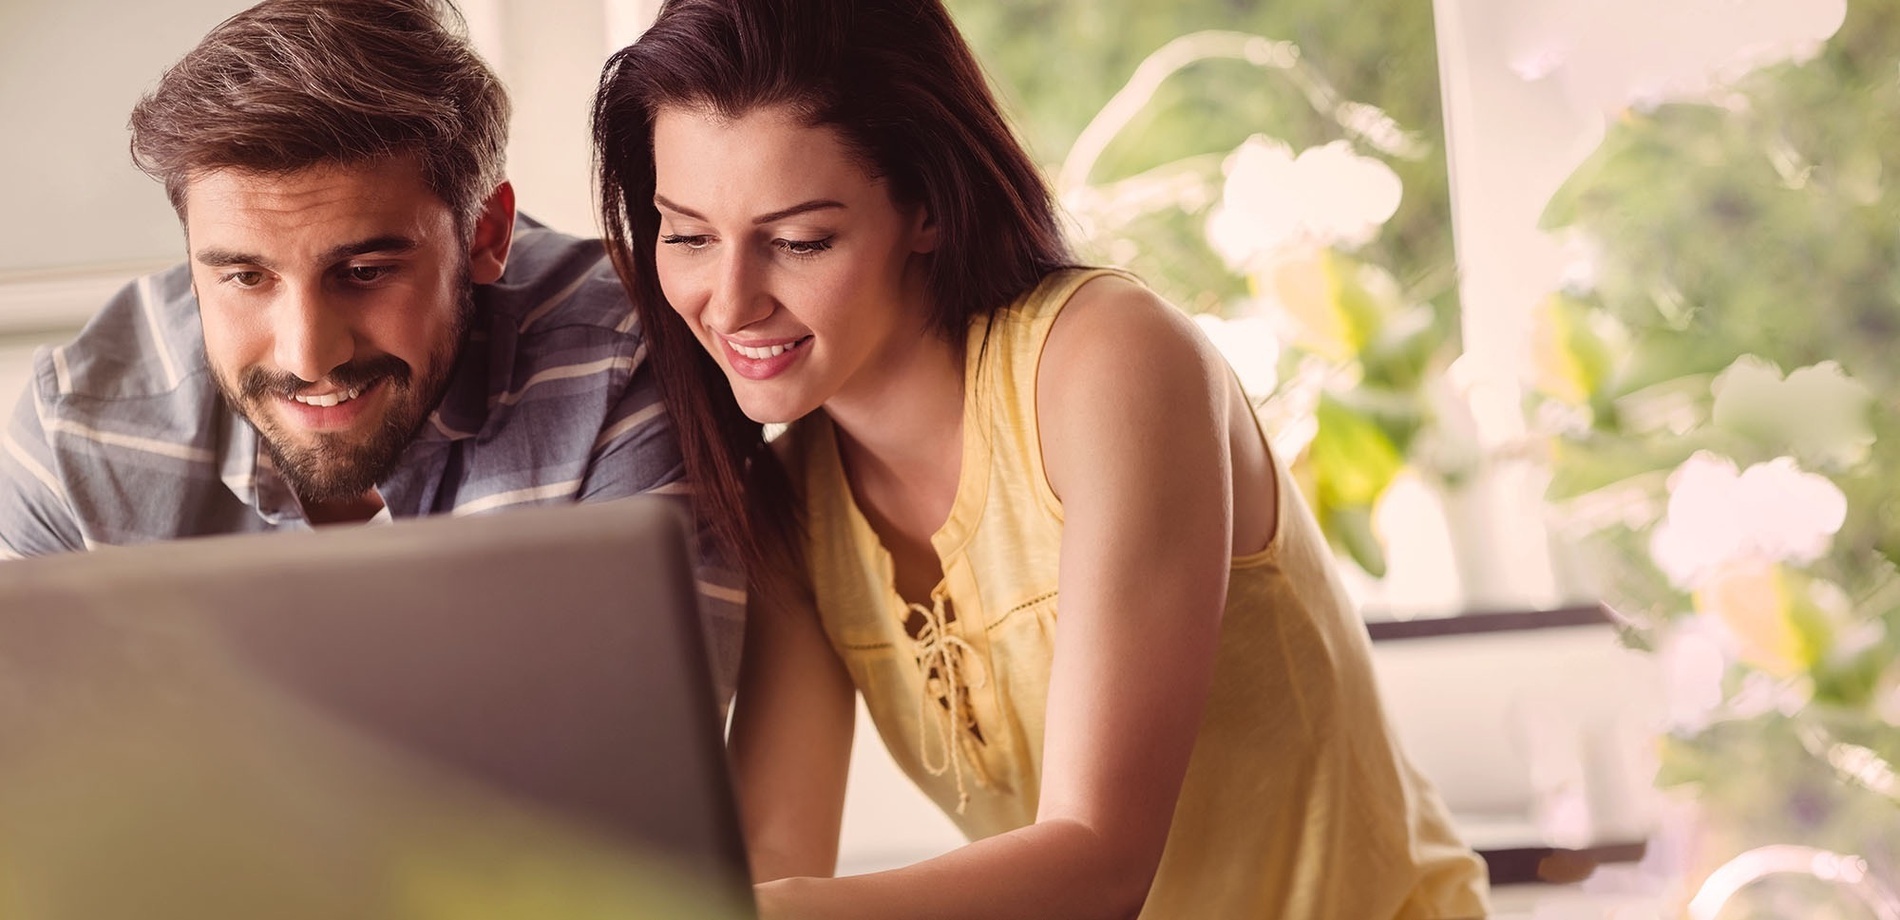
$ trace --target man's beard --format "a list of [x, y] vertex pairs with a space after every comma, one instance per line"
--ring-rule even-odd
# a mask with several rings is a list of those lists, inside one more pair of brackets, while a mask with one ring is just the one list
[[[473, 291], [465, 275], [450, 333], [431, 353], [421, 378], [407, 362], [387, 353], [337, 366], [321, 381], [305, 381], [295, 375], [254, 366], [243, 371], [235, 385], [219, 372], [212, 374], [227, 404], [257, 430], [277, 472], [304, 504], [356, 500], [377, 486], [394, 468], [401, 455], [446, 393], [473, 310]], [[360, 442], [342, 434], [318, 432], [290, 438], [267, 408], [271, 400], [289, 398], [319, 382], [327, 382], [337, 390], [365, 389], [380, 382], [385, 389], [386, 407], [379, 424]]]

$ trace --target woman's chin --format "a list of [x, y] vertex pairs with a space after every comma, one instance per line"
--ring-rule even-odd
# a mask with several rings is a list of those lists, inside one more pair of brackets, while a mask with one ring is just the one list
[[737, 401], [742, 412], [752, 421], [765, 425], [785, 425], [794, 422], [813, 411], [817, 407], [791, 404], [780, 400], [747, 399], [740, 395]]

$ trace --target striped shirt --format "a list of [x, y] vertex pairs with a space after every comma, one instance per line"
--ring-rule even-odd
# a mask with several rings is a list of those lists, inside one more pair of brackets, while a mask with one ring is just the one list
[[[28, 387], [0, 441], [0, 559], [205, 535], [309, 529], [310, 525], [250, 423], [227, 407], [209, 369], [188, 265], [138, 279], [115, 295], [70, 344], [38, 350]], [[645, 492], [688, 497], [678, 445], [645, 356], [638, 321], [598, 241], [566, 237], [524, 219], [518, 224], [505, 274], [495, 284], [476, 286], [470, 328], [444, 397], [378, 487], [389, 518], [478, 514], [536, 505], [610, 500]], [[699, 578], [709, 646], [722, 701], [729, 700], [735, 682], [743, 615], [743, 580], [721, 563], [702, 527]]]

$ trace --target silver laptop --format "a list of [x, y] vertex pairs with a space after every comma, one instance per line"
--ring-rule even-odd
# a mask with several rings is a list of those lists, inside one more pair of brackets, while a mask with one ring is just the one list
[[268, 537], [213, 538], [0, 564], [0, 916], [28, 918], [639, 918], [751, 916], [750, 890], [679, 511], [659, 500], [641, 500]]

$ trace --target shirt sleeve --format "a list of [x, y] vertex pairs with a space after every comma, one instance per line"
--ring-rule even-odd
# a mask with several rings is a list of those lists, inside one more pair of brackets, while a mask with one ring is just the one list
[[[662, 495], [688, 509], [694, 505], [673, 426], [663, 404], [651, 369], [643, 362], [637, 365], [615, 410], [610, 413], [596, 444], [578, 496], [581, 502], [606, 501], [638, 495]], [[744, 573], [722, 550], [705, 520], [695, 518], [695, 576], [700, 599], [703, 629], [722, 721], [736, 689], [743, 634], [746, 595]]]
[[[53, 448], [41, 419], [44, 407], [38, 373], [17, 403], [0, 441], [0, 560], [83, 549], [84, 543], [66, 491], [59, 478]], [[49, 359], [43, 350], [35, 359], [36, 368]]]

